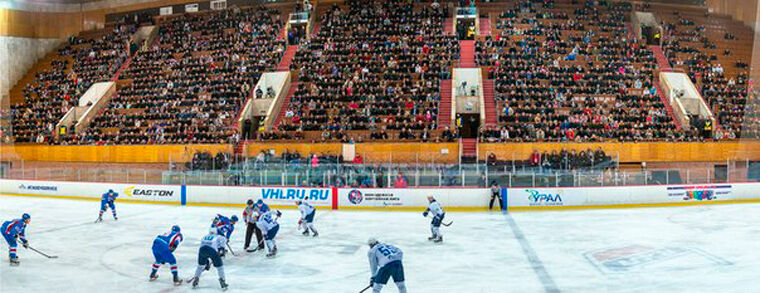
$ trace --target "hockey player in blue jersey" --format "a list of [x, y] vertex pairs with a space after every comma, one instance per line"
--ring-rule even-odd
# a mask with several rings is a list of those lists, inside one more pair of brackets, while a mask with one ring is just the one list
[[255, 207], [256, 207], [259, 214], [262, 214], [266, 212], [270, 211], [270, 209], [268, 205], [263, 202], [263, 200], [259, 199], [256, 203]]
[[118, 220], [115, 208], [115, 204], [114, 203], [117, 197], [118, 197], [118, 193], [115, 192], [111, 189], [110, 188], [108, 192], [103, 194], [101, 198], [101, 206], [98, 219], [97, 218], [96, 222], [101, 222], [103, 213], [105, 212], [107, 208], [111, 208], [114, 219], [114, 220]]
[[217, 269], [220, 284], [222, 289], [226, 290], [228, 286], [225, 281], [225, 277], [222, 258], [226, 252], [225, 247], [227, 240], [224, 236], [217, 235], [217, 230], [215, 228], [211, 228], [208, 234], [202, 238], [198, 256], [198, 265], [194, 277], [191, 279], [193, 288], [198, 287], [199, 279], [203, 271], [209, 269], [211, 264]]
[[299, 226], [304, 228], [303, 236], [309, 236], [309, 229], [313, 233], [313, 237], [317, 237], [318, 233], [313, 224], [316, 209], [308, 203], [302, 200], [296, 200], [295, 203], [298, 207], [298, 208], [301, 213], [301, 217], [299, 220]]
[[169, 263], [171, 272], [172, 272], [174, 285], [177, 286], [183, 282], [178, 276], [176, 259], [173, 254], [174, 251], [184, 239], [180, 231], [180, 227], [176, 225], [172, 227], [171, 231], [157, 236], [153, 242], [152, 251], [155, 259], [149, 279], [151, 281], [155, 281], [158, 277], [157, 271], [163, 263]]
[[265, 243], [268, 250], [266, 257], [271, 258], [275, 256], [277, 252], [277, 247], [274, 239], [279, 229], [279, 225], [276, 220], [281, 216], [281, 212], [277, 210], [271, 210], [264, 213], [260, 216], [258, 221], [256, 225], [262, 230], [262, 234], [264, 234]]
[[235, 214], [228, 218], [222, 215], [218, 214], [214, 220], [211, 227], [216, 228], [217, 230], [217, 234], [223, 236], [229, 240], [234, 229], [234, 225], [238, 222], [238, 218]]
[[427, 209], [423, 214], [424, 217], [427, 217], [428, 213], [431, 213], [433, 217], [431, 224], [431, 228], [432, 236], [427, 239], [434, 242], [439, 243], [443, 241], [441, 232], [440, 231], [440, 227], [443, 219], [445, 215], [444, 211], [440, 204], [437, 202], [433, 196], [428, 196], [427, 198], [429, 201], [429, 205]]
[[398, 288], [400, 293], [406, 293], [403, 265], [402, 264], [403, 252], [398, 248], [392, 245], [381, 243], [374, 238], [369, 238], [368, 243], [370, 249], [367, 254], [369, 259], [371, 276], [370, 281], [370, 285], [373, 289], [373, 293], [379, 293], [391, 277]]
[[3, 237], [9, 246], [9, 257], [11, 266], [18, 266], [20, 263], [17, 254], [17, 244], [16, 237], [20, 240], [24, 248], [28, 248], [28, 242], [25, 237], [25, 228], [30, 222], [30, 214], [24, 213], [21, 218], [9, 221], [5, 221], [1, 227], [0, 227]]

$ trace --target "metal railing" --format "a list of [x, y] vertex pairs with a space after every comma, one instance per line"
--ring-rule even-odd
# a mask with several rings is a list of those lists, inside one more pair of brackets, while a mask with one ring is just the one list
[[384, 188], [391, 187], [488, 187], [494, 182], [503, 187], [561, 187], [608, 186], [682, 184], [706, 184], [732, 182], [760, 181], [760, 162], [745, 162], [733, 161], [723, 168], [684, 168], [629, 170], [620, 170], [613, 168], [591, 168], [564, 170], [547, 169], [536, 167], [518, 167], [514, 165], [458, 164], [416, 164], [412, 165], [396, 164], [339, 164], [267, 163], [254, 161], [234, 165], [222, 170], [175, 170], [115, 168], [36, 168], [32, 169], [6, 168], [1, 174], [2, 178], [91, 182], [112, 182], [154, 184], [184, 184], [250, 186], [343, 186]]

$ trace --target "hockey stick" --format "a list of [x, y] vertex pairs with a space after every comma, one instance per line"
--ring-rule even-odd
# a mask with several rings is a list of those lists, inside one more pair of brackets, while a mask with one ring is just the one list
[[[452, 223], [453, 225], [453, 220], [448, 223], [445, 223], [441, 221], [441, 224], [447, 227], [449, 227]], [[427, 219], [427, 216], [426, 217]]]
[[237, 253], [236, 255], [229, 244], [229, 242], [228, 242], [226, 243], [228, 248], [230, 252], [233, 256], [237, 256]]
[[35, 252], [50, 259], [54, 259], [59, 257], [58, 256], [52, 255], [48, 255], [30, 246], [25, 247]]
[[372, 285], [369, 285], [360, 291], [359, 292], [359, 293], [363, 293], [364, 292], [368, 289], [372, 287]]

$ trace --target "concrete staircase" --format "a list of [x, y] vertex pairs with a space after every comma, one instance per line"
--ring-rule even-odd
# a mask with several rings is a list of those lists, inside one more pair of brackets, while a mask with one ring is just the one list
[[494, 81], [489, 79], [485, 79], [482, 81], [483, 85], [484, 104], [485, 112], [485, 120], [486, 124], [496, 124], [498, 120], [498, 110], [496, 106], [495, 98]]
[[487, 36], [492, 34], [491, 27], [490, 18], [488, 17], [481, 17], [479, 20], [479, 35], [483, 36]]
[[451, 121], [452, 99], [452, 80], [441, 80], [440, 87], [440, 99], [438, 107], [438, 128], [443, 129], [448, 126], [450, 126]]
[[288, 46], [277, 68], [277, 71], [288, 71], [290, 70], [290, 66], [295, 55], [298, 49], [298, 46], [294, 45], [289, 45], [291, 46]]
[[676, 116], [674, 112], [673, 108], [663, 90], [658, 78], [654, 78], [654, 84], [657, 89], [657, 95], [658, 95], [665, 106], [666, 110], [668, 114], [671, 118], [678, 129], [683, 129], [683, 127], [680, 122], [680, 121]]
[[300, 83], [298, 82], [293, 82], [290, 86], [289, 90], [286, 97], [282, 104], [282, 105], [273, 125], [273, 129], [277, 129], [277, 128], [285, 115], [285, 114], [289, 108], [289, 103], [295, 92], [298, 88]]
[[[673, 108], [664, 92], [657, 76], [655, 76], [654, 81], [655, 86], [657, 89], [657, 94], [665, 106], [666, 110], [668, 114], [674, 122], [678, 129], [683, 129], [683, 125], [681, 125], [680, 121], [675, 115]], [[659, 66], [660, 70], [664, 71], [668, 71], [672, 70], [672, 69], [661, 47], [652, 45], [648, 47], [655, 57]]]
[[447, 35], [454, 35], [454, 28], [453, 26], [454, 22], [453, 18], [449, 17], [444, 21], [444, 34]]
[[461, 40], [460, 43], [460, 61], [459, 68], [475, 68], [475, 41], [471, 40]]
[[477, 145], [478, 143], [476, 138], [463, 138], [460, 140], [462, 149], [461, 154], [461, 162], [477, 162]]
[[672, 70], [672, 69], [661, 47], [662, 46], [657, 46], [651, 45], [653, 46], [649, 46], [650, 51], [653, 53], [657, 61], [660, 70], [664, 71], [668, 71]]

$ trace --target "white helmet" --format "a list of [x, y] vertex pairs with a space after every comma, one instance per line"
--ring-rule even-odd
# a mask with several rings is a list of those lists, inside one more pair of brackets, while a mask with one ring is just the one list
[[378, 244], [379, 242], [376, 238], [372, 237], [370, 237], [367, 241], [367, 243], [370, 247], [371, 248]]
[[215, 228], [210, 228], [209, 233], [211, 235], [216, 235], [217, 233], [217, 229]]

